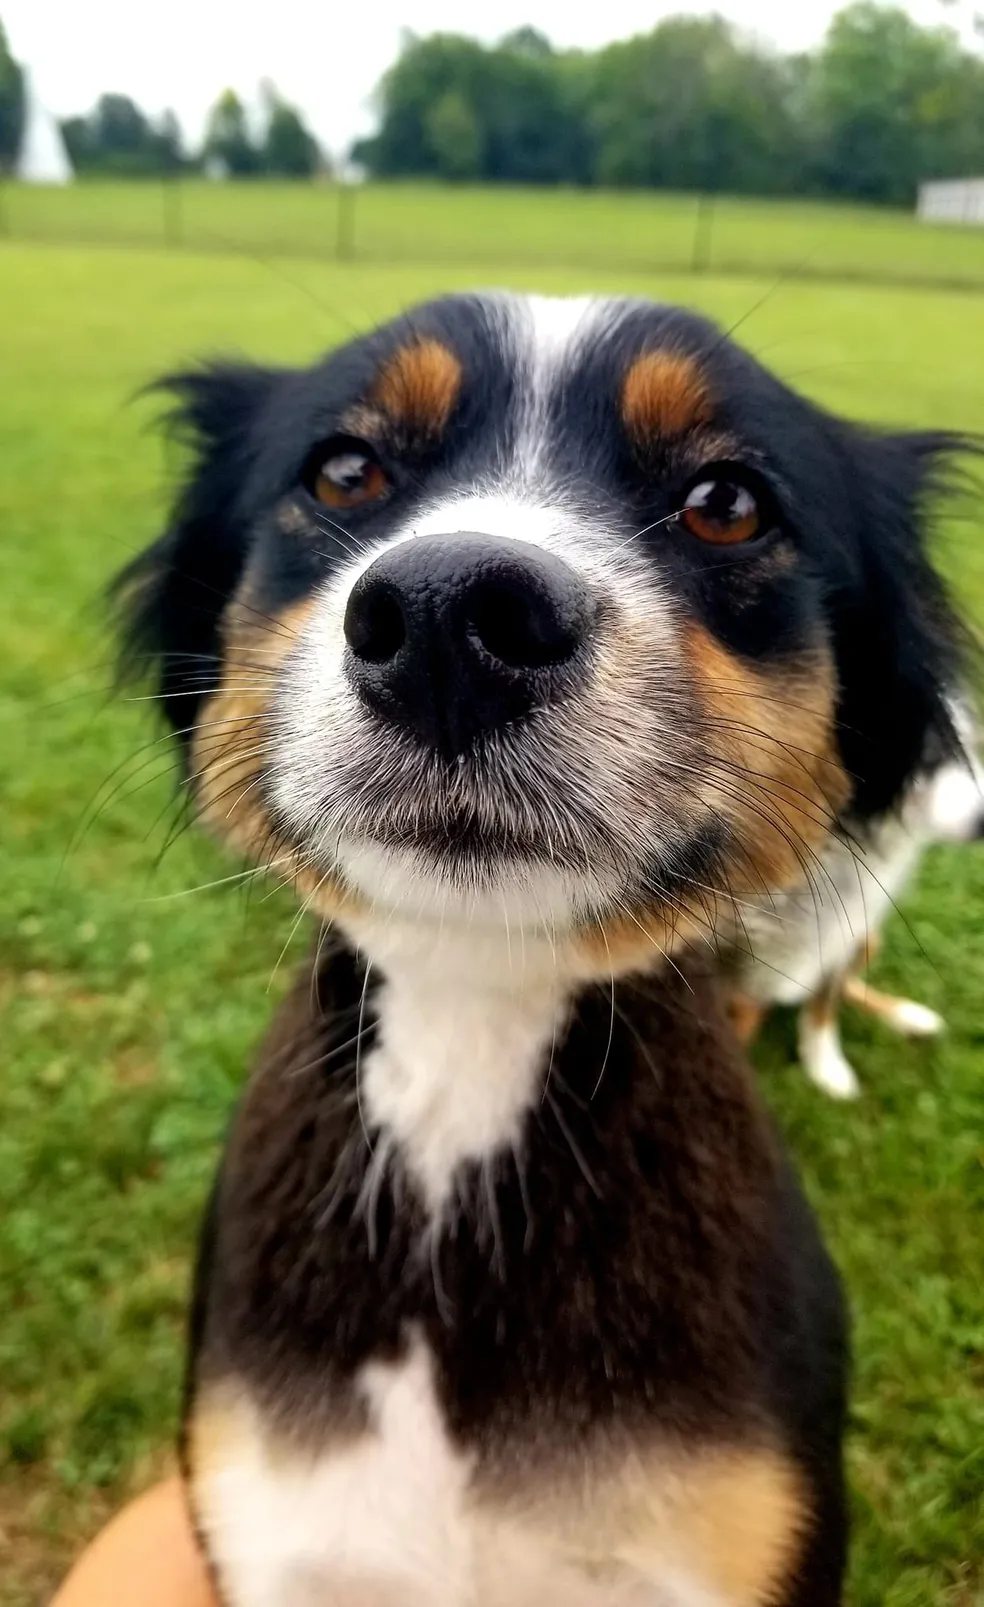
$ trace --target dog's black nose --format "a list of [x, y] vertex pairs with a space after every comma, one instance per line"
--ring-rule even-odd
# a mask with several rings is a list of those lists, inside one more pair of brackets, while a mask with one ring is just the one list
[[387, 720], [413, 733], [448, 758], [464, 753], [480, 738], [526, 716], [575, 686], [596, 609], [585, 584], [563, 560], [523, 542], [461, 532], [453, 535], [407, 540], [380, 557], [354, 584], [345, 612], [346, 668], [350, 681], [366, 703]]

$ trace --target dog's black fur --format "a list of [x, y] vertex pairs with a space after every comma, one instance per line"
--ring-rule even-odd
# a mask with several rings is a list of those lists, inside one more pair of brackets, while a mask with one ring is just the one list
[[[754, 1442], [764, 1426], [777, 1423], [810, 1491], [812, 1514], [807, 1542], [780, 1607], [826, 1607], [838, 1600], [847, 1531], [841, 1456], [849, 1341], [838, 1279], [792, 1169], [754, 1094], [737, 1048], [719, 1052], [727, 1030], [707, 963], [694, 959], [665, 982], [626, 989], [613, 1030], [609, 989], [586, 989], [550, 1072], [555, 1091], [536, 1111], [521, 1165], [511, 1156], [498, 1167], [491, 1187], [475, 1165], [459, 1181], [460, 1212], [432, 1242], [422, 1206], [410, 1186], [369, 1180], [372, 1149], [352, 1142], [358, 1058], [349, 1027], [362, 1015], [361, 1056], [371, 1053], [376, 1021], [365, 966], [342, 944], [329, 944], [296, 985], [261, 1052], [245, 1102], [237, 1117], [211, 1209], [198, 1271], [186, 1416], [191, 1421], [196, 1394], [234, 1372], [288, 1437], [312, 1448], [367, 1426], [356, 1380], [372, 1361], [398, 1361], [413, 1330], [422, 1332], [434, 1356], [450, 1433], [465, 1451], [480, 1445], [483, 1470], [508, 1479], [518, 1456], [535, 1467], [607, 1433], [658, 1432], [689, 1449]], [[652, 1064], [672, 1067], [672, 1090], [655, 1079]]]

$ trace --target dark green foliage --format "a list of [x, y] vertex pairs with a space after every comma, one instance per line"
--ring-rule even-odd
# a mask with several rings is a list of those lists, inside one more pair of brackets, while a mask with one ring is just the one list
[[[823, 196], [909, 206], [922, 179], [984, 174], [984, 60], [947, 27], [922, 28], [900, 7], [856, 0], [836, 15], [822, 44], [811, 54], [782, 57], [717, 15], [667, 17], [648, 33], [589, 52], [555, 50], [543, 33], [526, 25], [489, 46], [460, 34], [406, 35], [401, 55], [378, 84], [378, 132], [354, 145], [352, 155], [376, 177], [431, 177], [446, 181], [614, 186], [769, 196]], [[265, 132], [254, 136], [242, 101], [232, 88], [222, 92], [211, 111], [202, 155], [233, 177], [311, 177], [323, 164], [322, 154], [299, 112], [267, 85]], [[127, 96], [106, 94], [91, 113], [62, 124], [71, 159], [80, 173], [133, 177], [175, 173], [186, 165], [173, 113], [153, 124]], [[0, 171], [13, 159], [23, 118], [23, 79], [0, 30]]]
[[261, 166], [261, 153], [250, 137], [243, 103], [233, 89], [226, 89], [219, 97], [209, 115], [203, 154], [206, 160], [219, 162], [230, 177], [244, 177], [257, 173]]
[[867, 200], [910, 201], [919, 178], [984, 172], [984, 62], [962, 50], [957, 36], [943, 29], [922, 29], [903, 11], [860, 0], [834, 17], [824, 48], [811, 66], [808, 107], [816, 143], [819, 185], [827, 192]]
[[794, 176], [797, 131], [790, 103], [790, 70], [785, 62], [743, 42], [721, 17], [670, 17], [647, 36], [610, 45], [597, 56], [589, 113], [595, 134], [595, 177], [601, 183], [763, 193], [787, 190]]
[[592, 177], [585, 150], [589, 139], [583, 105], [579, 105], [570, 57], [554, 54], [546, 40], [532, 30], [522, 30], [492, 49], [458, 35], [439, 34], [423, 40], [412, 39], [380, 85], [381, 124], [377, 136], [356, 146], [354, 154], [375, 173], [396, 176], [431, 173], [443, 177], [537, 183], [583, 181]]
[[261, 157], [263, 170], [267, 175], [282, 177], [311, 177], [317, 170], [321, 161], [321, 155], [317, 142], [308, 130], [296, 108], [281, 99], [271, 84], [266, 90], [267, 116], [265, 139]]
[[460, 35], [408, 36], [401, 57], [380, 82], [378, 132], [354, 151], [376, 176], [430, 175], [464, 180], [615, 185], [758, 194], [831, 194], [853, 199], [909, 203], [921, 178], [984, 172], [984, 63], [945, 28], [921, 28], [901, 9], [858, 0], [836, 16], [822, 45], [812, 56], [781, 58], [718, 16], [667, 18], [646, 35], [612, 44], [594, 53], [558, 52], [533, 28], [518, 29], [491, 48]]
[[253, 138], [244, 106], [234, 89], [225, 90], [214, 105], [209, 117], [203, 151], [204, 160], [219, 162], [229, 176], [234, 178], [268, 176], [301, 178], [313, 176], [322, 162], [320, 149], [297, 110], [281, 98], [273, 84], [263, 85], [265, 124], [261, 137]]
[[23, 128], [25, 108], [25, 89], [23, 69], [12, 57], [2, 22], [0, 20], [0, 174], [12, 167], [18, 152]]
[[88, 115], [69, 118], [61, 124], [61, 131], [72, 163], [77, 173], [129, 178], [161, 175], [179, 170], [183, 164], [180, 129], [174, 113], [166, 110], [155, 125], [128, 96], [109, 92], [100, 97], [94, 109]]
[[[166, 111], [152, 122], [127, 95], [103, 94], [89, 115], [69, 118], [60, 125], [75, 171], [90, 176], [131, 178], [173, 176], [193, 165], [184, 153], [180, 126], [173, 111]], [[260, 139], [252, 137], [245, 108], [235, 90], [227, 89], [219, 96], [209, 116], [202, 153], [204, 161], [216, 160], [230, 177], [251, 177], [263, 174], [278, 177], [310, 177], [322, 163], [321, 151], [296, 109], [281, 99], [272, 84], [265, 87], [265, 131]]]

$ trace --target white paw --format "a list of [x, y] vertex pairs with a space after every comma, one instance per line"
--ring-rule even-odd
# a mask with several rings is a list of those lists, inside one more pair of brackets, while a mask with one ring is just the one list
[[818, 1031], [809, 1027], [800, 1034], [800, 1058], [809, 1079], [831, 1097], [842, 1100], [852, 1100], [860, 1095], [860, 1086], [856, 1074], [844, 1055], [836, 1036], [828, 1029]]
[[907, 1036], [920, 1037], [929, 1037], [938, 1035], [943, 1032], [945, 1025], [943, 1018], [930, 1008], [908, 999], [896, 999], [887, 1021], [899, 1032]]
[[853, 1100], [860, 1096], [860, 1085], [853, 1068], [839, 1050], [834, 1054], [825, 1055], [820, 1062], [806, 1066], [807, 1075], [813, 1083], [834, 1098], [842, 1100]]

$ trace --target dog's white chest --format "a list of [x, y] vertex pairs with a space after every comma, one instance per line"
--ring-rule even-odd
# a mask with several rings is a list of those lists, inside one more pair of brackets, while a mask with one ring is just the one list
[[493, 1507], [473, 1493], [470, 1462], [449, 1441], [432, 1387], [427, 1356], [421, 1348], [399, 1367], [367, 1369], [363, 1387], [373, 1429], [314, 1457], [271, 1443], [249, 1401], [227, 1398], [199, 1414], [194, 1495], [199, 1523], [231, 1607], [727, 1607], [726, 1598], [667, 1564], [651, 1574], [646, 1568], [584, 1566], [556, 1528], [515, 1507]]

